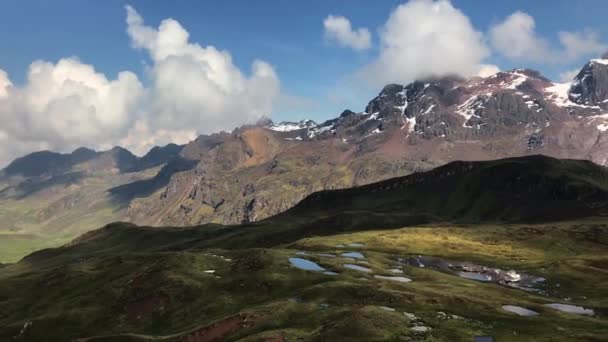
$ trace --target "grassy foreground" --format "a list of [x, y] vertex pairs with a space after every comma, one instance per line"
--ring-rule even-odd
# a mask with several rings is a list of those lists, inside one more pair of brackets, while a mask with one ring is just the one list
[[[373, 341], [388, 340], [411, 341], [472, 341], [474, 336], [490, 335], [497, 341], [604, 341], [608, 335], [608, 224], [604, 218], [549, 224], [426, 226], [308, 236], [270, 246], [264, 238], [258, 247], [252, 242], [245, 248], [221, 243], [226, 235], [251, 233], [218, 227], [183, 230], [148, 229], [125, 225], [85, 236], [71, 246], [34, 255], [18, 263], [0, 268], [0, 340], [37, 341], [62, 341], [79, 339], [83, 341], [209, 341], [213, 339], [231, 341], [291, 341], [295, 340], [328, 341]], [[398, 257], [418, 254], [438, 256], [452, 260], [473, 261], [484, 265], [518, 270], [546, 278], [544, 288], [551, 294], [545, 295], [462, 278], [430, 269], [399, 265], [411, 282], [405, 283], [374, 278], [374, 275], [395, 276], [388, 270], [396, 267]], [[547, 307], [546, 303], [571, 303], [594, 309], [595, 316], [584, 316], [560, 312]], [[288, 260], [291, 256], [305, 258], [339, 274], [331, 275], [294, 268]], [[521, 317], [500, 309], [505, 304], [518, 305], [539, 312], [537, 317]], [[357, 250], [366, 256], [363, 262], [342, 258], [340, 253]], [[345, 262], [372, 269], [369, 273], [344, 268]], [[134, 230], [139, 240], [127, 239]], [[363, 244], [358, 247], [348, 247], [349, 243]], [[317, 253], [338, 255], [331, 258]]]

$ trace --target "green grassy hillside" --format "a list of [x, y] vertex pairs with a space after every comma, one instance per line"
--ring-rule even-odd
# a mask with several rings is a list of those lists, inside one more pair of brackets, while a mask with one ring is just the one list
[[[201, 330], [205, 334], [220, 333], [223, 340], [261, 340], [265, 337], [312, 340], [415, 340], [438, 341], [470, 340], [476, 335], [490, 335], [501, 341], [565, 341], [602, 340], [608, 332], [608, 269], [608, 224], [604, 221], [587, 220], [554, 224], [517, 225], [423, 226], [342, 234], [306, 238], [272, 248], [227, 249], [196, 247], [179, 250], [166, 241], [191, 242], [195, 231], [160, 230], [115, 225], [104, 238], [91, 237], [61, 251], [74, 253], [68, 261], [57, 254], [43, 252], [0, 270], [0, 340], [18, 336], [26, 323], [31, 322], [20, 339], [35, 341], [42, 339], [62, 341], [86, 337], [95, 340], [150, 340], [165, 336], [162, 340], [181, 340]], [[461, 278], [435, 270], [401, 265], [403, 275], [413, 279], [408, 284], [378, 279], [373, 275], [391, 276], [398, 257], [418, 254], [440, 256], [452, 260], [467, 260], [489, 266], [520, 270], [546, 278], [547, 295]], [[562, 313], [543, 305], [555, 302], [582, 305], [596, 311], [593, 317]], [[331, 275], [297, 269], [288, 262], [289, 257], [305, 258], [339, 274]], [[541, 313], [534, 317], [521, 317], [502, 310], [501, 305], [518, 305]], [[339, 256], [346, 251], [357, 251], [365, 255], [365, 265]], [[372, 274], [344, 268], [345, 262], [371, 268]], [[431, 328], [429, 332], [416, 332], [415, 325]], [[95, 246], [93, 252], [86, 252], [83, 245]], [[354, 241], [362, 247], [347, 247]], [[339, 257], [325, 257], [330, 253]], [[229, 326], [222, 331], [218, 326]]]
[[81, 234], [111, 222], [123, 219], [126, 215], [126, 208], [113, 200], [107, 191], [114, 186], [135, 180], [152, 176], [158, 169], [150, 169], [142, 172], [122, 174], [116, 174], [104, 172], [88, 173], [81, 172], [78, 177], [71, 177], [67, 179], [60, 177], [50, 177], [32, 181], [15, 182], [0, 192], [0, 262], [14, 262], [34, 251], [42, 248], [59, 246], [68, 242]]
[[[433, 171], [358, 188], [314, 194], [286, 213], [254, 224], [238, 226], [209, 225], [189, 228], [147, 228], [119, 222], [85, 234], [66, 246], [34, 252], [18, 263], [0, 267], [0, 340], [98, 341], [206, 341], [213, 340], [240, 341], [377, 341], [394, 340], [417, 341], [471, 341], [474, 336], [490, 335], [497, 341], [603, 341], [608, 332], [608, 220], [603, 217], [606, 194], [606, 172], [593, 164], [533, 157], [480, 163], [454, 163]], [[516, 271], [540, 280], [527, 289], [459, 277], [455, 271], [415, 265], [406, 261], [419, 255], [436, 257], [448, 263], [471, 262], [483, 266]], [[578, 305], [593, 311], [589, 316], [562, 312], [546, 305], [554, 303]], [[298, 269], [289, 258], [304, 258], [335, 274]], [[516, 305], [536, 312], [537, 316], [520, 316], [502, 309], [504, 305]], [[408, 277], [410, 282], [400, 282], [388, 277]]]

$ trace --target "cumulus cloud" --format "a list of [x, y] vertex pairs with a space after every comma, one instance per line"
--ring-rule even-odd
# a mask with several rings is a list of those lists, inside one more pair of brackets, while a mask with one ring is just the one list
[[230, 53], [211, 46], [204, 47], [196, 43], [189, 42], [189, 34], [176, 20], [166, 19], [156, 28], [145, 25], [141, 16], [131, 7], [127, 5], [127, 32], [135, 48], [142, 49], [148, 53], [152, 61], [150, 72], [152, 82], [150, 108], [148, 109], [152, 116], [149, 125], [152, 129], [158, 128], [179, 130], [195, 128], [199, 133], [206, 133], [224, 129], [230, 129], [239, 124], [252, 121], [264, 115], [270, 115], [273, 107], [279, 95], [280, 82], [272, 66], [261, 60], [253, 61], [251, 75], [244, 75], [238, 67], [233, 64]]
[[0, 69], [0, 98], [7, 96], [9, 87], [12, 86], [12, 83], [8, 77], [8, 74], [4, 71]]
[[451, 74], [467, 76], [476, 75], [479, 71], [483, 60], [488, 57], [490, 52], [484, 41], [483, 34], [475, 30], [468, 17], [455, 7], [447, 0], [412, 0], [397, 7], [392, 13], [380, 33], [381, 42], [380, 53], [376, 61], [367, 66], [361, 73], [364, 78], [376, 84], [391, 82], [403, 83], [418, 78]]
[[597, 33], [589, 30], [578, 32], [574, 32], [562, 31], [558, 33], [559, 42], [561, 46], [558, 48], [552, 47], [548, 40], [538, 35], [534, 18], [530, 15], [521, 11], [517, 11], [509, 16], [503, 21], [493, 26], [490, 30], [490, 38], [492, 45], [498, 52], [511, 59], [522, 61], [551, 62], [568, 62], [587, 55], [598, 54], [605, 50], [607, 46], [601, 42]]
[[[8, 84], [4, 89], [4, 95], [0, 97], [0, 119], [3, 131], [14, 144], [2, 145], [2, 149], [23, 151], [15, 146], [47, 147], [52, 149], [63, 150], [83, 145], [97, 145], [101, 142], [115, 140], [127, 132], [133, 118], [133, 113], [144, 91], [136, 75], [130, 72], [121, 72], [115, 80], [109, 80], [102, 74], [96, 71], [93, 66], [83, 63], [75, 58], [64, 58], [55, 64], [43, 61], [35, 61], [30, 65], [25, 87], [14, 87], [6, 77], [1, 83]], [[4, 155], [10, 154], [5, 151]]]
[[537, 35], [535, 31], [535, 21], [529, 14], [519, 11], [512, 14], [502, 22], [492, 27], [490, 31], [490, 36], [493, 47], [507, 57], [513, 59], [526, 59], [537, 60], [544, 57], [543, 56], [549, 48], [548, 42]]
[[600, 41], [599, 33], [591, 30], [585, 30], [581, 32], [571, 32], [563, 31], [558, 33], [559, 40], [563, 47], [566, 60], [573, 60], [580, 57], [590, 55], [597, 55], [605, 51], [608, 47], [608, 46]]
[[500, 72], [500, 68], [498, 66], [491, 64], [483, 64], [479, 66], [476, 76], [483, 77], [488, 77], [497, 73]]
[[342, 16], [329, 15], [324, 21], [324, 28], [327, 39], [335, 41], [342, 46], [349, 47], [356, 50], [365, 50], [370, 48], [372, 44], [371, 35], [367, 28], [360, 28], [356, 30], [353, 30], [349, 19]]
[[127, 32], [133, 47], [148, 52], [151, 62], [149, 66], [150, 84], [144, 87], [135, 74], [124, 70], [114, 79], [109, 79], [91, 65], [82, 62], [74, 57], [61, 59], [57, 62], [35, 61], [30, 65], [25, 85], [13, 86], [6, 72], [0, 71], [0, 167], [17, 156], [40, 149], [50, 149], [64, 152], [83, 146], [102, 148], [121, 145], [141, 155], [154, 145], [171, 142], [184, 143], [194, 138], [198, 134], [231, 129], [240, 124], [251, 122], [264, 115], [270, 115], [280, 92], [280, 82], [272, 66], [258, 59], [252, 63], [250, 76], [245, 74], [233, 63], [230, 53], [211, 46], [204, 47], [189, 41], [189, 34], [176, 20], [166, 19], [156, 28], [145, 25], [142, 17], [131, 7], [127, 6]]
[[[152, 130], [146, 121], [142, 120], [138, 120], [134, 124], [132, 128], [130, 128], [126, 136], [120, 139], [117, 143], [120, 146], [128, 146], [133, 153], [141, 155], [147, 152], [151, 146], [164, 145], [168, 143], [184, 144], [195, 139], [197, 135], [197, 131], [193, 129], [163, 129], [161, 128]], [[112, 144], [107, 144], [100, 147], [103, 149], [108, 149], [112, 147]]]

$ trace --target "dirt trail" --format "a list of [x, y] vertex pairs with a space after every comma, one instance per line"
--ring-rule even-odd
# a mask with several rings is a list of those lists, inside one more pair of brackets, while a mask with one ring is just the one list
[[172, 340], [179, 339], [185, 342], [205, 342], [220, 341], [242, 329], [250, 328], [255, 324], [252, 316], [241, 314], [237, 315], [228, 317], [215, 322], [211, 324], [197, 329], [193, 331], [176, 333], [171, 335], [154, 335], [132, 334], [130, 333], [113, 335], [97, 336], [75, 339], [79, 342], [83, 342], [94, 341], [98, 339], [106, 339], [112, 337], [131, 337], [143, 340]]
[[250, 327], [254, 322], [249, 321], [247, 316], [243, 315], [236, 315], [238, 316], [233, 316], [214, 323], [208, 326], [201, 328], [190, 334], [183, 339], [184, 342], [206, 342], [217, 341], [236, 332], [241, 329]]

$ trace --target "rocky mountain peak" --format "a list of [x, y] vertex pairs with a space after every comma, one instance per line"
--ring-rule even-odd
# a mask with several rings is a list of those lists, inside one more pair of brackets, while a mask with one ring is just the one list
[[266, 116], [263, 116], [257, 120], [255, 124], [256, 126], [265, 127], [269, 127], [273, 125], [274, 123], [270, 118]]
[[575, 77], [568, 94], [570, 101], [579, 105], [600, 107], [598, 108], [608, 109], [608, 58], [593, 59], [588, 62]]
[[347, 109], [348, 110], [345, 110], [341, 113], [339, 117], [342, 118], [353, 115], [357, 114], [352, 111]]
[[524, 75], [528, 77], [545, 81], [549, 82], [549, 79], [545, 78], [539, 71], [533, 69], [523, 68], [517, 68], [505, 72], [503, 73], [512, 74], [519, 74]]

